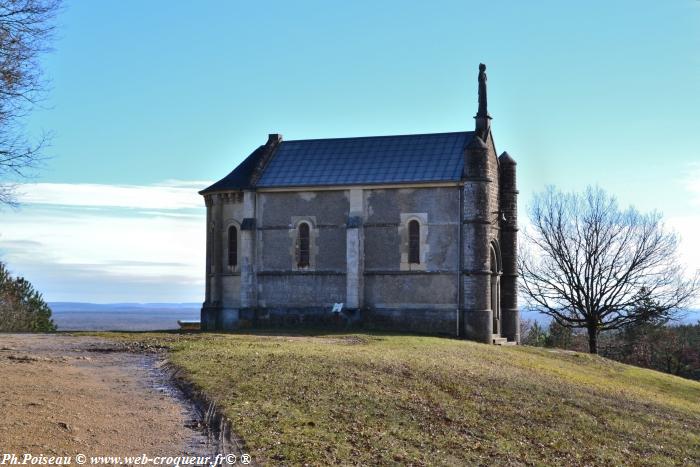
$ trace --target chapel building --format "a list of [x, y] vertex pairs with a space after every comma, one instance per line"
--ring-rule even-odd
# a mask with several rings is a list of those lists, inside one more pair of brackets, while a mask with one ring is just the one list
[[487, 105], [485, 65], [479, 65], [478, 107], [474, 131], [285, 141], [280, 134], [273, 134], [228, 175], [199, 193], [204, 196], [207, 212], [206, 263], [206, 291], [201, 316], [202, 330], [230, 330], [248, 327], [340, 326], [458, 336], [486, 343], [516, 343], [520, 341], [517, 299], [517, 210], [516, 163], [505, 151], [497, 157]]

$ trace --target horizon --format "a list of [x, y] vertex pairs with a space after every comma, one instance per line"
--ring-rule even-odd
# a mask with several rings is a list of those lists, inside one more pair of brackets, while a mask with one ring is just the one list
[[489, 105], [497, 151], [507, 150], [519, 164], [520, 219], [526, 220], [526, 207], [534, 194], [551, 183], [568, 192], [596, 184], [617, 197], [621, 205], [663, 213], [667, 226], [682, 235], [681, 258], [689, 272], [700, 270], [700, 244], [693, 241], [700, 229], [700, 95], [696, 86], [700, 79], [700, 1], [666, 3], [624, 0], [613, 4], [602, 1], [573, 5], [549, 1], [532, 5], [510, 1], [493, 5], [448, 1], [437, 4], [355, 2], [338, 6], [312, 1], [292, 5], [279, 1], [276, 6], [211, 2], [193, 11], [187, 4], [159, 2], [68, 3], [57, 18], [58, 30], [53, 52], [42, 56], [42, 65], [51, 84], [45, 104], [27, 118], [30, 134], [48, 130], [54, 134], [46, 166], [31, 180], [20, 183], [20, 210], [0, 210], [0, 258], [14, 274], [28, 278], [49, 302], [103, 303], [202, 303], [204, 294], [205, 209], [198, 191], [226, 175], [272, 133], [282, 133], [286, 140], [472, 131], [477, 104], [477, 65], [487, 64]]
[[[98, 303], [76, 302], [47, 302], [52, 311], [52, 316], [60, 331], [83, 330], [121, 330], [126, 326], [130, 330], [176, 329], [177, 319], [191, 319], [199, 315], [201, 303], [197, 302], [185, 303]], [[700, 323], [700, 308], [689, 308], [682, 311], [666, 324], [673, 326], [678, 325], [690, 325]], [[520, 305], [521, 320], [533, 321], [546, 326], [552, 320], [550, 316], [530, 310]], [[86, 313], [92, 315], [88, 321], [84, 321], [81, 317]], [[127, 316], [127, 323], [123, 322], [123, 316]], [[162, 312], [171, 313], [166, 316], [162, 316]]]

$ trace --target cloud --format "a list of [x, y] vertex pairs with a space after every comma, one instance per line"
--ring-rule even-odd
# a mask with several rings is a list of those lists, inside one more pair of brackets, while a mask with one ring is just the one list
[[688, 173], [683, 182], [685, 188], [689, 196], [690, 201], [692, 205], [700, 206], [700, 163], [690, 163]]
[[[679, 234], [680, 242], [679, 256], [684, 266], [686, 266], [689, 274], [700, 273], [700, 244], [697, 240], [700, 229], [700, 214], [692, 209], [684, 215], [679, 215], [668, 218], [667, 224]], [[694, 207], [695, 206], [700, 207], [700, 163], [697, 162], [689, 164], [687, 174], [683, 182], [689, 204]], [[700, 295], [696, 301], [695, 307], [700, 308]]]
[[700, 216], [695, 216], [690, 215], [686, 216], [681, 216], [671, 217], [667, 219], [666, 224], [678, 234], [680, 238], [680, 242], [679, 255], [682, 262], [691, 272], [700, 271], [700, 246], [697, 241], [698, 232], [700, 232]]
[[204, 188], [212, 184], [212, 181], [193, 181], [174, 179], [168, 179], [158, 184], [159, 186], [179, 188], [185, 188], [200, 191]]
[[21, 204], [37, 204], [67, 206], [103, 207], [115, 207], [141, 209], [174, 210], [192, 208], [200, 208], [203, 204], [202, 197], [196, 192], [208, 186], [209, 182], [193, 182], [170, 180], [159, 184], [151, 185], [116, 185], [94, 184], [43, 183], [23, 184], [18, 187], [18, 197]]
[[1, 248], [7, 251], [23, 251], [35, 248], [42, 247], [42, 243], [30, 240], [12, 240], [4, 241], [0, 240]]
[[163, 269], [156, 275], [123, 274], [119, 271], [101, 265], [97, 266], [53, 263], [54, 264], [22, 263], [22, 270], [16, 272], [29, 279], [44, 296], [47, 301], [104, 303], [161, 302], [203, 302], [204, 278], [195, 278], [185, 270], [174, 268]]
[[42, 183], [22, 185], [22, 207], [18, 210], [3, 210], [0, 228], [0, 260], [6, 262], [13, 273], [27, 277], [50, 301], [147, 302], [202, 301], [204, 288], [205, 211], [201, 197], [195, 192], [207, 182], [170, 181], [153, 185], [46, 184]]
[[[680, 238], [678, 254], [681, 265], [685, 268], [688, 277], [692, 277], [695, 273], [700, 273], [700, 246], [697, 241], [698, 232], [700, 232], [700, 216], [695, 216], [689, 215], [687, 216], [681, 216], [671, 217], [666, 220], [666, 225], [678, 234]], [[700, 297], [699, 295], [690, 307], [700, 309]]]

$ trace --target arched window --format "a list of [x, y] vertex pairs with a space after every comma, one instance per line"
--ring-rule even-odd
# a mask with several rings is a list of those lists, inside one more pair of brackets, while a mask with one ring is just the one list
[[310, 248], [310, 229], [308, 223], [303, 222], [299, 224], [298, 229], [298, 262], [297, 264], [300, 268], [309, 266]]
[[420, 223], [416, 220], [411, 220], [408, 225], [409, 245], [409, 263], [420, 264]]
[[499, 272], [501, 268], [500, 263], [500, 256], [497, 250], [497, 244], [492, 243], [490, 249], [491, 276], [490, 280], [491, 290], [491, 304], [493, 324], [493, 334], [501, 334], [501, 312], [500, 305], [501, 297]]
[[228, 266], [237, 266], [237, 234], [238, 232], [236, 226], [230, 226], [228, 230]]

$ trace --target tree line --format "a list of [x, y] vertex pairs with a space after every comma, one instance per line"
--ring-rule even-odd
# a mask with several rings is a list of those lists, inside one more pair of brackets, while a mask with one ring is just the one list
[[[642, 323], [625, 327], [621, 329], [601, 333], [599, 341], [599, 355], [624, 363], [655, 370], [694, 380], [700, 380], [700, 322], [694, 324]], [[587, 337], [585, 332], [562, 326], [552, 320], [548, 326], [544, 326], [533, 320], [523, 320], [520, 325], [523, 345], [554, 348], [576, 351], [587, 351]]]
[[0, 332], [48, 332], [55, 331], [56, 327], [51, 318], [51, 310], [39, 292], [24, 277], [12, 277], [5, 264], [0, 261]]

